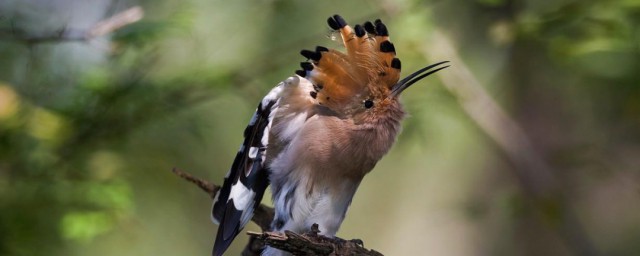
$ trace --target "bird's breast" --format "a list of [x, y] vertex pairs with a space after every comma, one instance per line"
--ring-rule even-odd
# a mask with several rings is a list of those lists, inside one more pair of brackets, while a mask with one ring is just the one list
[[273, 122], [272, 134], [268, 156], [272, 172], [279, 173], [283, 175], [306, 175], [315, 176], [318, 180], [349, 179], [359, 180], [374, 167], [377, 162], [389, 149], [394, 142], [397, 130], [365, 124], [357, 125], [347, 119], [342, 119], [335, 116], [315, 115], [310, 116], [306, 113], [290, 113]]

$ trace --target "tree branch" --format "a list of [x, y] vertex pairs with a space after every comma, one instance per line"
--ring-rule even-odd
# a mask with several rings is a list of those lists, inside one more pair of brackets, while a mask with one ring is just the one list
[[[246, 232], [250, 236], [250, 240], [242, 253], [243, 256], [259, 256], [266, 245], [289, 252], [295, 255], [320, 256], [359, 255], [384, 256], [375, 250], [368, 250], [362, 246], [362, 241], [358, 239], [346, 240], [336, 237], [328, 237], [317, 234], [320, 232], [317, 224], [312, 225], [310, 233], [299, 234], [289, 231], [285, 231], [285, 233], [269, 232], [270, 224], [274, 216], [274, 209], [261, 203], [254, 211], [252, 221], [259, 225], [263, 232]], [[212, 183], [194, 176], [177, 168], [173, 168], [172, 172], [178, 176], [196, 185], [205, 192], [213, 199], [220, 188], [221, 187]]]
[[83, 29], [63, 28], [59, 30], [39, 35], [31, 35], [23, 31], [12, 28], [8, 30], [0, 30], [0, 38], [5, 38], [10, 39], [28, 44], [34, 44], [52, 42], [77, 41], [87, 41], [113, 32], [123, 27], [141, 20], [144, 15], [143, 9], [139, 6], [134, 6], [97, 23], [88, 29]]
[[264, 232], [260, 233], [247, 231], [248, 236], [254, 237], [263, 241], [268, 245], [275, 248], [289, 252], [295, 255], [325, 256], [334, 255], [361, 255], [382, 256], [384, 255], [374, 250], [369, 250], [363, 247], [362, 241], [357, 239], [351, 240], [346, 240], [336, 237], [328, 237], [317, 234], [320, 232], [317, 224], [313, 224], [309, 233], [299, 234], [286, 230], [284, 234], [275, 232]]

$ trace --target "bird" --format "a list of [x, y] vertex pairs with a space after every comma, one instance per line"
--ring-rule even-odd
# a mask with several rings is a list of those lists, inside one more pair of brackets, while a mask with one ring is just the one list
[[[307, 60], [300, 63], [301, 69], [272, 89], [259, 103], [244, 132], [244, 139], [221, 188], [214, 197], [211, 216], [214, 223], [219, 225], [211, 255], [218, 256], [224, 253], [238, 234], [252, 217], [254, 209], [260, 204], [267, 187], [271, 187], [275, 215], [271, 225], [271, 231], [280, 232], [287, 230], [295, 232], [309, 231], [313, 224], [318, 224], [321, 236], [335, 236], [345, 217], [348, 208], [357, 189], [363, 178], [390, 149], [401, 129], [401, 122], [406, 115], [399, 98], [403, 91], [418, 81], [449, 66], [447, 60], [429, 65], [400, 80], [401, 62], [397, 57], [394, 44], [390, 42], [388, 29], [380, 19], [365, 22], [351, 27], [342, 16], [336, 14], [327, 19], [328, 26], [339, 35], [346, 51], [317, 46], [314, 50], [303, 50], [299, 53]], [[261, 254], [266, 256], [289, 255], [284, 252], [267, 246]]]

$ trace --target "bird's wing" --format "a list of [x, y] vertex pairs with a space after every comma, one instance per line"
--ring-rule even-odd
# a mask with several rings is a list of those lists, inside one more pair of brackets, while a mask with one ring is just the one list
[[251, 218], [255, 207], [260, 204], [265, 190], [269, 184], [268, 171], [265, 165], [265, 159], [269, 138], [269, 132], [274, 115], [278, 108], [280, 96], [283, 87], [282, 83], [270, 91], [259, 104], [252, 118], [244, 132], [244, 141], [238, 151], [231, 168], [224, 180], [223, 186], [215, 196], [212, 211], [212, 220], [219, 225], [212, 255], [222, 255], [237, 235]]

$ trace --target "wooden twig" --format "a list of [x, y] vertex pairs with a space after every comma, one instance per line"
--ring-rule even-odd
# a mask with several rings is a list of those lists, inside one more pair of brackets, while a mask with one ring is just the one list
[[142, 19], [144, 15], [143, 9], [139, 6], [135, 6], [116, 14], [106, 19], [99, 22], [86, 32], [85, 37], [89, 39], [105, 35], [114, 32], [114, 31], [133, 23], [134, 23]]
[[211, 198], [214, 198], [216, 193], [220, 188], [221, 187], [214, 184], [204, 180], [197, 178], [192, 175], [177, 168], [172, 168], [172, 172], [178, 176], [196, 185], [202, 189], [204, 191], [208, 193]]
[[144, 15], [143, 9], [139, 6], [135, 6], [114, 15], [97, 23], [89, 29], [84, 29], [64, 28], [51, 32], [38, 35], [32, 35], [20, 30], [13, 28], [9, 30], [0, 30], [0, 39], [4, 38], [13, 40], [27, 44], [35, 44], [53, 42], [86, 41], [111, 33], [123, 27], [139, 21]]
[[[314, 224], [311, 228], [310, 232], [303, 234], [299, 234], [289, 231], [285, 231], [285, 233], [269, 232], [270, 224], [274, 216], [274, 209], [261, 203], [254, 211], [252, 221], [259, 225], [263, 232], [246, 232], [251, 237], [242, 254], [244, 256], [259, 256], [266, 245], [282, 250], [287, 251], [295, 255], [321, 256], [356, 255], [382, 256], [382, 254], [374, 250], [368, 250], [362, 246], [362, 241], [357, 239], [351, 240], [346, 240], [336, 237], [328, 237], [320, 235], [318, 225]], [[213, 199], [220, 188], [221, 187], [212, 183], [194, 176], [177, 168], [173, 168], [172, 172], [178, 176], [196, 185], [205, 192]]]
[[361, 240], [346, 240], [336, 237], [328, 237], [319, 235], [318, 224], [313, 224], [311, 231], [304, 234], [299, 234], [286, 230], [284, 234], [275, 232], [247, 232], [248, 235], [264, 241], [266, 245], [289, 252], [295, 255], [322, 256], [345, 255], [359, 255], [382, 256], [384, 255], [374, 250], [369, 250], [363, 247]]

